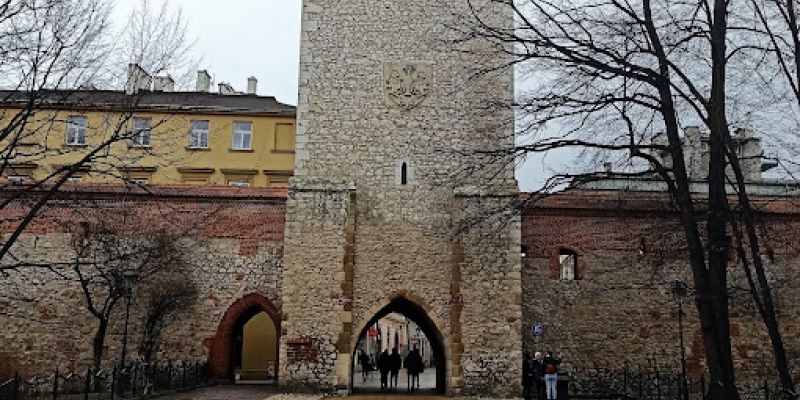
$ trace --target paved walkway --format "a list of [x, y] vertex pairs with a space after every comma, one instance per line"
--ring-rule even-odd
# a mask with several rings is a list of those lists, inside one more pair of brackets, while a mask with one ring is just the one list
[[276, 393], [276, 389], [272, 386], [268, 385], [218, 385], [191, 391], [158, 397], [159, 400], [263, 400]]
[[[364, 383], [361, 373], [357, 372], [353, 379], [353, 387], [355, 391], [379, 392], [380, 388], [380, 373], [377, 371], [373, 371], [368, 379]], [[427, 368], [420, 376], [419, 382], [421, 392], [429, 392], [435, 390], [436, 386], [436, 368]], [[398, 377], [397, 393], [406, 393], [408, 385], [407, 380], [407, 374], [405, 370], [401, 370]]]

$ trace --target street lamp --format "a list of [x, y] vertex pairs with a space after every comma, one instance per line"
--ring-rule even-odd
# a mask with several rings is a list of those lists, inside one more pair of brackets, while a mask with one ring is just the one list
[[681, 373], [681, 392], [683, 400], [688, 400], [688, 391], [686, 367], [685, 347], [684, 343], [683, 320], [683, 315], [682, 304], [689, 291], [685, 283], [679, 280], [674, 280], [671, 291], [673, 299], [677, 305], [678, 309], [679, 336], [680, 340]]
[[120, 365], [123, 370], [125, 367], [126, 361], [127, 345], [130, 311], [131, 301], [134, 288], [139, 278], [139, 272], [135, 269], [126, 269], [123, 273], [123, 282], [126, 298], [126, 308], [123, 339], [120, 361]]

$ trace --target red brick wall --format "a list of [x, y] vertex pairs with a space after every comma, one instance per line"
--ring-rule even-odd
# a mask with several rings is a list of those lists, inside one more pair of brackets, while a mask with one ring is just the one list
[[[575, 368], [586, 368], [596, 364], [611, 367], [620, 367], [626, 362], [633, 365], [649, 365], [655, 360], [665, 368], [677, 368], [679, 360], [677, 310], [670, 293], [671, 284], [677, 278], [692, 285], [683, 232], [676, 215], [669, 207], [665, 195], [624, 192], [574, 192], [546, 199], [525, 209], [522, 228], [522, 242], [528, 254], [523, 260], [523, 300], [526, 352], [543, 351], [564, 352], [566, 364]], [[763, 245], [773, 253], [774, 263], [768, 263], [790, 359], [797, 361], [800, 354], [800, 309], [793, 300], [800, 294], [798, 243], [800, 232], [800, 214], [796, 203], [788, 198], [758, 199]], [[732, 255], [730, 262], [732, 337], [740, 374], [747, 377], [772, 373], [772, 358], [765, 330], [753, 307], [739, 269]], [[698, 376], [703, 370], [702, 338], [692, 297], [688, 297], [684, 304], [687, 319], [685, 331], [690, 372]], [[578, 280], [570, 282], [559, 281], [558, 251], [561, 247], [578, 252]], [[532, 335], [531, 326], [536, 323], [544, 324], [544, 334], [538, 338]]]
[[[164, 335], [161, 359], [206, 361], [211, 353], [217, 354], [214, 365], [227, 372], [224, 340], [214, 341], [234, 323], [224, 319], [245, 300], [256, 298], [279, 324], [281, 302], [281, 264], [286, 192], [265, 189], [153, 187], [155, 194], [138, 194], [115, 187], [92, 187], [57, 195], [42, 211], [27, 229], [14, 251], [17, 256], [64, 261], [72, 260], [69, 234], [84, 221], [119, 214], [131, 221], [173, 230], [189, 230], [180, 237], [193, 242], [185, 247], [198, 291], [197, 299], [190, 309], [179, 315]], [[0, 337], [0, 355], [5, 361], [0, 363], [0, 376], [16, 369], [24, 375], [48, 371], [57, 365], [63, 370], [84, 370], [91, 362], [91, 342], [97, 322], [87, 311], [82, 293], [76, 285], [70, 282], [71, 268], [63, 271], [43, 269], [26, 269], [0, 275], [0, 324], [3, 328]], [[13, 230], [39, 195], [34, 192], [0, 210], [0, 231], [7, 234]], [[115, 307], [105, 345], [104, 365], [110, 365], [120, 354], [124, 305]], [[140, 314], [144, 303], [135, 298], [132, 306], [129, 347], [132, 351], [131, 359], [135, 359], [142, 319]], [[0, 190], [0, 198], [14, 194], [8, 190]]]
[[[118, 209], [135, 215], [142, 219], [158, 224], [167, 224], [179, 229], [191, 229], [198, 237], [212, 239], [233, 239], [239, 241], [242, 254], [254, 254], [260, 245], [266, 243], [282, 243], [285, 219], [285, 203], [287, 194], [286, 190], [246, 188], [212, 187], [203, 189], [191, 187], [153, 187], [150, 194], [132, 193], [133, 189], [116, 186], [103, 186], [68, 192], [59, 195], [40, 211], [37, 217], [25, 230], [25, 234], [36, 235], [70, 232], [70, 227], [88, 218], [93, 218]], [[25, 200], [14, 202], [0, 210], [0, 232], [9, 233], [14, 230], [36, 200], [37, 196], [26, 196]], [[0, 199], [13, 193], [6, 191], [0, 191]]]

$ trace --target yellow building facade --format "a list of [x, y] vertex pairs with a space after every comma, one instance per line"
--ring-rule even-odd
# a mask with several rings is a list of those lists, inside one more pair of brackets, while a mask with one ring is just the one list
[[13, 147], [14, 153], [1, 173], [7, 182], [18, 183], [57, 179], [66, 170], [75, 165], [70, 184], [116, 183], [121, 182], [154, 185], [221, 185], [285, 188], [294, 166], [296, 115], [294, 106], [280, 103], [271, 97], [241, 94], [222, 94], [202, 92], [160, 92], [146, 91], [130, 94], [120, 91], [81, 90], [68, 92], [54, 91], [37, 94], [35, 106], [29, 108], [30, 93], [0, 92], [0, 129], [6, 130], [6, 148]]

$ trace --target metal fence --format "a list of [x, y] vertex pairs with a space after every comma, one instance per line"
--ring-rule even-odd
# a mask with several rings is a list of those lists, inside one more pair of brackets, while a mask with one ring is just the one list
[[[622, 369], [614, 370], [596, 368], [570, 372], [569, 398], [600, 400], [608, 399], [643, 400], [704, 400], [707, 392], [709, 383], [707, 378], [703, 377], [695, 380], [689, 379], [684, 380], [683, 375], [679, 372], [664, 372], [656, 370], [636, 370]], [[788, 398], [784, 395], [779, 384], [767, 382], [738, 384], [742, 400], [784, 400]]]
[[0, 384], [0, 400], [42, 400], [47, 399], [56, 400], [60, 399], [67, 400], [135, 399], [146, 398], [159, 393], [196, 388], [207, 383], [210, 377], [206, 363], [178, 362], [174, 363], [151, 364], [139, 363], [122, 368], [115, 367], [109, 370], [87, 370], [82, 373], [74, 372], [64, 372], [57, 369], [48, 374], [24, 377], [17, 374], [12, 378]]

